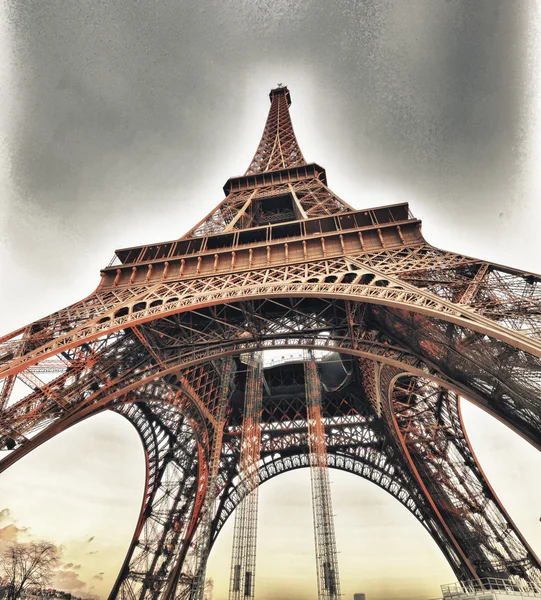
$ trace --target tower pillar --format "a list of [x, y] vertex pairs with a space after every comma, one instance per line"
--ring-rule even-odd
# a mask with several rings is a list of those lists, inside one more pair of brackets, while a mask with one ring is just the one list
[[261, 442], [262, 382], [262, 354], [250, 354], [248, 358], [244, 413], [242, 425], [239, 472], [239, 476], [245, 487], [246, 495], [238, 507], [235, 517], [229, 596], [229, 600], [246, 600], [255, 598], [255, 580], [258, 504], [259, 465]]
[[190, 600], [202, 600], [204, 596], [206, 568], [209, 554], [213, 520], [215, 513], [215, 508], [218, 491], [218, 481], [223, 434], [229, 403], [229, 396], [231, 388], [234, 362], [230, 356], [224, 359], [222, 370], [222, 375], [217, 412], [209, 464], [209, 475], [206, 494], [195, 549], [195, 566], [190, 595]]
[[318, 600], [337, 600], [340, 596], [340, 590], [336, 542], [328, 466], [324, 424], [322, 418], [321, 385], [315, 361], [311, 359], [305, 363], [305, 378], [307, 409], [308, 438], [312, 503], [318, 587]]

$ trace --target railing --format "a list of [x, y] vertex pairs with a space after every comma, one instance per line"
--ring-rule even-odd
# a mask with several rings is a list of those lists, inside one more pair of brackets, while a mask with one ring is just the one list
[[122, 263], [122, 262], [116, 253], [115, 253], [108, 264], [107, 267], [115, 266], [123, 264]]
[[442, 585], [441, 588], [444, 600], [455, 598], [459, 598], [466, 594], [477, 594], [489, 591], [503, 592], [507, 595], [525, 596], [541, 598], [541, 583], [514, 582], [504, 579], [487, 577], [477, 580], [473, 580]]
[[305, 362], [308, 360], [319, 360], [333, 353], [333, 351], [325, 350], [317, 350], [299, 349], [288, 354], [284, 354], [283, 349], [267, 350], [263, 358], [263, 365], [265, 369], [271, 368], [280, 365], [295, 364], [293, 363]]

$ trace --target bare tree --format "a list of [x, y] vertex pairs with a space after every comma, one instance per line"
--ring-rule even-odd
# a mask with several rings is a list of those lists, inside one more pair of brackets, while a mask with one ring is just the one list
[[42, 541], [38, 542], [23, 543], [13, 542], [8, 545], [0, 555], [0, 574], [6, 579], [7, 589], [6, 600], [17, 600], [28, 587], [42, 587], [48, 584], [59, 561], [59, 553], [57, 547], [49, 542]]

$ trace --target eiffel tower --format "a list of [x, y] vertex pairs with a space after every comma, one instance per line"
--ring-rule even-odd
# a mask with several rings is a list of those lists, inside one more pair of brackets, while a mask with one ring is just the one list
[[[203, 598], [207, 553], [228, 518], [237, 508], [229, 598], [254, 598], [258, 485], [282, 473], [307, 466], [311, 469], [319, 598], [340, 597], [327, 468], [341, 469], [372, 481], [402, 503], [431, 535], [461, 582], [472, 581], [482, 590], [488, 578], [499, 578], [518, 589], [541, 586], [541, 563], [494, 493], [471, 449], [461, 417], [461, 397], [466, 397], [541, 449], [541, 277], [434, 247], [424, 240], [420, 223], [403, 203], [356, 211], [328, 188], [325, 169], [304, 159], [290, 121], [291, 96], [284, 85], [270, 91], [271, 106], [260, 143], [245, 175], [229, 179], [224, 186], [225, 198], [209, 215], [178, 240], [117, 250], [114, 261], [102, 270], [98, 289], [81, 301], [0, 338], [1, 447], [7, 451], [0, 465], [2, 471], [60, 432], [105, 410], [116, 411], [138, 431], [146, 454], [146, 487], [135, 532], [110, 598], [143, 599]], [[30, 387], [22, 398], [14, 394], [16, 379]]]

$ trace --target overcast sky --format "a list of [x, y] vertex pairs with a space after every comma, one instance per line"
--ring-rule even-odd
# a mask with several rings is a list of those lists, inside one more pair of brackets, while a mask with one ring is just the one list
[[[0, 331], [6, 332], [77, 300], [91, 292], [116, 248], [179, 237], [221, 200], [223, 182], [246, 169], [259, 140], [269, 106], [268, 91], [280, 81], [291, 88], [293, 123], [305, 157], [326, 167], [331, 188], [357, 209], [408, 200], [415, 215], [423, 219], [424, 236], [435, 245], [541, 273], [540, 130], [540, 5], [533, 0], [317, 0], [311, 1], [227, 0], [1, 0], [0, 15]], [[24, 534], [46, 537], [65, 547], [65, 581], [87, 593], [106, 595], [130, 538], [141, 497], [143, 459], [136, 435], [120, 417], [105, 414], [57, 438], [6, 473], [0, 482], [5, 523], [32, 530]], [[337, 472], [333, 477], [344, 596], [367, 590], [370, 600], [417, 599], [437, 596], [438, 585], [454, 578], [438, 550], [407, 510], [370, 484]], [[286, 475], [262, 487], [258, 600], [314, 597], [316, 588], [307, 472]], [[503, 437], [500, 426], [472, 409], [467, 416], [474, 444], [491, 480], [536, 550], [541, 554], [541, 500], [535, 475], [541, 468], [540, 456], [514, 436]], [[217, 543], [211, 562], [216, 600], [226, 598], [231, 522]]]

